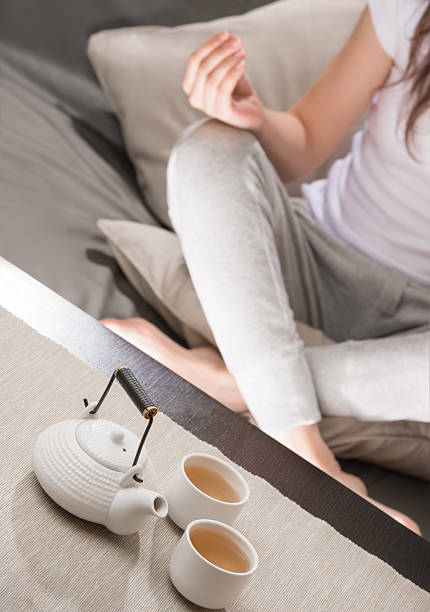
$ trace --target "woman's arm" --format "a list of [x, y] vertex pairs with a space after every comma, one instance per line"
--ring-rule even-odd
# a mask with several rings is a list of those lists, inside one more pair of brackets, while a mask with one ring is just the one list
[[381, 87], [388, 75], [393, 61], [385, 52], [376, 35], [368, 7], [366, 8], [348, 41], [315, 83], [301, 99], [287, 113], [264, 109], [260, 126], [252, 129], [284, 182], [291, 181], [317, 167], [329, 156], [368, 106], [376, 90]]

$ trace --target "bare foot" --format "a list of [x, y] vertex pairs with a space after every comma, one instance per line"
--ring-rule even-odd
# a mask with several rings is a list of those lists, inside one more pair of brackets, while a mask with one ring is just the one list
[[101, 319], [104, 325], [135, 346], [220, 402], [235, 412], [243, 412], [248, 409], [237, 387], [233, 377], [227, 370], [220, 354], [214, 347], [208, 346], [191, 349], [185, 348], [177, 343], [150, 322], [141, 318], [118, 319], [112, 318]]
[[367, 501], [381, 510], [403, 525], [419, 535], [422, 535], [418, 524], [412, 519], [406, 515], [375, 500], [369, 496], [366, 485], [360, 478], [352, 474], [350, 474], [339, 469], [339, 471], [329, 474], [334, 478], [340, 482], [345, 486], [349, 488], [362, 497]]
[[403, 525], [414, 532], [418, 535], [422, 535], [421, 531], [417, 523], [412, 519], [406, 515], [401, 512], [391, 508], [367, 496], [362, 496], [368, 501], [390, 516]]
[[357, 476], [341, 471], [340, 474], [335, 474], [333, 477], [365, 499], [373, 505], [377, 507], [403, 525], [419, 535], [422, 535], [420, 529], [417, 523], [412, 519], [406, 515], [375, 500], [368, 495], [367, 488], [363, 481]]
[[363, 481], [359, 477], [345, 472], [341, 472], [340, 475], [333, 475], [336, 479], [375, 506], [403, 525], [419, 535], [422, 535], [418, 524], [406, 515], [375, 500], [367, 495], [367, 488]]
[[[178, 344], [147, 320], [140, 318], [119, 319], [109, 318], [100, 321], [107, 327], [144, 352], [225, 405], [235, 412], [245, 412], [247, 408], [233, 377], [228, 371], [220, 353], [212, 346], [201, 347], [193, 349], [187, 349]], [[419, 526], [410, 518], [402, 513], [374, 500], [368, 496], [366, 487], [362, 480], [356, 476], [341, 471], [331, 475], [343, 484], [408, 528], [421, 536]]]
[[359, 495], [363, 497], [367, 498], [367, 488], [364, 482], [358, 477], [352, 474], [342, 471], [338, 473], [333, 475], [334, 478], [352, 490]]

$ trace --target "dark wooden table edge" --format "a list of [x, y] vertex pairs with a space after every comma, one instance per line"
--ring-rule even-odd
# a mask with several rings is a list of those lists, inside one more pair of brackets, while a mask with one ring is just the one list
[[108, 376], [119, 365], [126, 363], [143, 383], [159, 408], [180, 425], [201, 439], [217, 447], [228, 457], [252, 473], [264, 478], [281, 492], [313, 515], [325, 521], [345, 537], [390, 565], [403, 576], [430, 593], [430, 543], [416, 535], [352, 492], [211, 398], [101, 325], [98, 321], [40, 283], [9, 262], [0, 257], [0, 305], [39, 332], [61, 345], [90, 366]]

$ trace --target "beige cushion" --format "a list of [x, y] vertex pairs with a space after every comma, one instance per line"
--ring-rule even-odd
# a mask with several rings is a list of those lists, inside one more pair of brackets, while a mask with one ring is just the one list
[[[251, 11], [243, 15], [176, 27], [145, 26], [104, 31], [91, 35], [87, 52], [106, 95], [121, 124], [128, 153], [136, 168], [139, 183], [148, 205], [154, 214], [170, 228], [166, 202], [166, 166], [171, 149], [183, 129], [189, 124], [205, 115], [191, 107], [180, 85], [190, 53], [220, 29], [228, 29], [242, 37], [247, 54], [247, 72], [256, 91], [265, 105], [276, 110], [285, 110], [295, 103], [319, 75], [347, 38], [365, 4], [365, 0], [284, 0]], [[347, 138], [321, 168], [306, 179], [325, 175], [332, 161], [349, 150], [350, 138]], [[299, 193], [297, 183], [288, 189], [292, 195]]]
[[163, 316], [175, 333], [192, 347], [210, 344], [216, 344], [199, 302], [186, 265], [178, 237], [174, 233], [155, 226], [151, 226], [129, 221], [103, 220], [98, 220], [98, 227], [105, 235], [118, 263], [128, 280], [144, 299]]
[[[149, 304], [162, 315], [176, 334], [187, 341], [189, 346], [193, 347], [216, 343], [197, 296], [183, 255], [179, 239], [173, 232], [156, 227], [129, 221], [104, 220], [98, 220], [98, 227], [105, 235], [118, 263], [128, 280]], [[307, 345], [319, 345], [333, 342], [320, 331], [298, 322], [299, 333]]]

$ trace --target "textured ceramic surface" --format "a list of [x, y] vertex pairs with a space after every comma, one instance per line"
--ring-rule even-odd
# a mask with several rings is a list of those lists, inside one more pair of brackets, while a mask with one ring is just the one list
[[[77, 424], [76, 431], [76, 436], [79, 446], [83, 449], [85, 453], [91, 457], [98, 463], [112, 470], [126, 472], [131, 466], [140, 440], [131, 432], [121, 425], [102, 419], [92, 419], [90, 420], [83, 420]], [[144, 465], [146, 457], [146, 451], [143, 447], [139, 459], [139, 464]]]
[[[42, 487], [53, 500], [65, 509], [83, 519], [103, 524], [116, 533], [132, 533], [138, 530], [148, 514], [164, 517], [167, 512], [167, 503], [164, 497], [152, 491], [157, 487], [155, 471], [148, 455], [143, 448], [137, 466], [131, 467], [140, 440], [124, 427], [103, 419], [86, 418], [62, 421], [50, 426], [37, 437], [33, 452], [34, 471]], [[140, 484], [132, 478], [136, 475], [144, 481]]]

